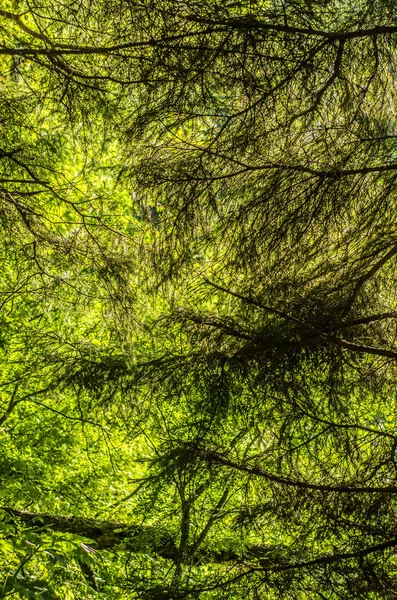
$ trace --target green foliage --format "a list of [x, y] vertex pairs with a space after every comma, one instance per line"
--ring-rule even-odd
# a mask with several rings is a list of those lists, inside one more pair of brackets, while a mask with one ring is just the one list
[[396, 372], [396, 232], [395, 228], [397, 27], [394, 3], [385, 0], [349, 2], [272, 1], [134, 2], [20, 0], [5, 3], [0, 10], [0, 130], [0, 261], [0, 446], [0, 597], [37, 599], [229, 599], [394, 598], [397, 590], [395, 522], [397, 485]]

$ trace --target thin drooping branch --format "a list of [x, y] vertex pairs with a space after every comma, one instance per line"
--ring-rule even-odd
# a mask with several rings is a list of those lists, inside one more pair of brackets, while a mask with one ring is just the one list
[[282, 33], [289, 35], [301, 35], [324, 38], [331, 40], [345, 40], [361, 38], [372, 38], [379, 35], [384, 35], [397, 33], [397, 27], [384, 25], [380, 25], [372, 28], [342, 32], [319, 30], [312, 28], [296, 27], [278, 23], [272, 23], [261, 21], [255, 17], [250, 15], [241, 18], [219, 19], [213, 19], [191, 15], [185, 17], [185, 20], [210, 26], [223, 26], [235, 29], [245, 30], [272, 31]]
[[[241, 175], [245, 175], [251, 172], [273, 171], [308, 174], [321, 180], [327, 179], [336, 180], [346, 177], [359, 176], [363, 176], [388, 172], [395, 172], [397, 169], [397, 163], [385, 164], [378, 164], [352, 169], [331, 169], [321, 168], [315, 169], [306, 165], [296, 164], [269, 163], [261, 164], [246, 164], [239, 162], [244, 165], [240, 170], [232, 171], [218, 175], [206, 175], [202, 176], [194, 175], [195, 182], [213, 182], [226, 180], [230, 180]], [[178, 173], [177, 182], [191, 182], [192, 176], [180, 176]], [[230, 163], [235, 161], [230, 159]]]
[[397, 312], [384, 312], [382, 313], [374, 314], [365, 316], [349, 321], [344, 322], [339, 325], [333, 327], [332, 330], [337, 330], [344, 329], [361, 325], [369, 324], [383, 320], [390, 319], [397, 319]]
[[187, 38], [204, 36], [209, 33], [216, 33], [224, 31], [224, 28], [204, 30], [178, 34], [145, 40], [128, 42], [111, 46], [77, 46], [65, 44], [60, 44], [54, 41], [52, 48], [40, 47], [34, 47], [30, 48], [22, 47], [16, 48], [4, 47], [0, 47], [0, 55], [19, 56], [52, 56], [75, 55], [112, 55], [123, 50], [148, 47], [167, 47], [168, 44], [182, 40]]
[[355, 552], [338, 553], [321, 556], [315, 559], [302, 562], [295, 562], [287, 564], [266, 566], [259, 570], [266, 571], [279, 572], [289, 570], [297, 570], [306, 568], [310, 568], [315, 566], [326, 565], [347, 560], [356, 559], [361, 559], [366, 556], [383, 551], [396, 546], [397, 542], [397, 538], [393, 537], [387, 541], [375, 545], [360, 549]]
[[14, 409], [18, 403], [16, 400], [16, 396], [19, 386], [18, 382], [14, 387], [13, 391], [10, 398], [7, 408], [5, 409], [3, 413], [0, 417], [0, 427], [3, 425]]
[[353, 305], [357, 298], [362, 288], [365, 284], [369, 280], [390, 260], [397, 254], [397, 244], [394, 244], [390, 250], [380, 259], [374, 264], [370, 270], [362, 275], [359, 279], [348, 302], [348, 310]]
[[[354, 352], [397, 359], [397, 351], [392, 350], [385, 348], [381, 348], [359, 344], [329, 334], [285, 312], [275, 308], [268, 306], [253, 298], [244, 296], [225, 287], [217, 284], [205, 278], [204, 281], [213, 287], [237, 298], [248, 304], [255, 306], [271, 314], [278, 316], [295, 324], [302, 328], [319, 336], [320, 341], [344, 348]], [[311, 344], [314, 342], [311, 339]]]
[[393, 494], [397, 494], [397, 486], [354, 486], [346, 484], [335, 485], [314, 483], [297, 479], [293, 479], [267, 471], [256, 465], [251, 465], [248, 463], [240, 463], [232, 460], [218, 453], [211, 451], [201, 452], [201, 456], [212, 464], [216, 464], [220, 465], [263, 478], [268, 481], [295, 488], [325, 492], [343, 494], [349, 494], [378, 493]]

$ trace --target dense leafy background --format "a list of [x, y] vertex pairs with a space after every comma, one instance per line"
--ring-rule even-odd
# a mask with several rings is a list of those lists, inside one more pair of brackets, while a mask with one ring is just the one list
[[0, 128], [1, 323], [0, 426], [0, 597], [41, 599], [218, 598], [394, 598], [397, 592], [396, 559], [397, 430], [396, 425], [396, 220], [396, 18], [394, 2], [277, 2], [134, 2], [29, 2], [5, 2], [0, 11]]

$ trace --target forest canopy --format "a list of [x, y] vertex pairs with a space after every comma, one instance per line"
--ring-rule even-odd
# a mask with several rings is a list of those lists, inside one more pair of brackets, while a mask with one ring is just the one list
[[186, 2], [182, 0], [5, 0], [0, 9], [0, 254], [0, 349], [2, 366], [0, 374], [0, 598], [130, 600], [306, 599], [395, 598], [397, 594], [397, 271], [396, 187], [397, 169], [397, 12], [393, 0], [254, 0]]

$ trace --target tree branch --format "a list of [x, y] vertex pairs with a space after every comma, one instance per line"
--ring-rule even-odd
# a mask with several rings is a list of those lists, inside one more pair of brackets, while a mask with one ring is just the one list
[[[177, 34], [157, 39], [156, 38], [140, 41], [133, 41], [111, 46], [78, 46], [63, 44], [56, 42], [52, 42], [51, 48], [28, 48], [24, 47], [18, 48], [14, 48], [0, 47], [0, 55], [21, 56], [47, 56], [80, 55], [105, 55], [112, 54], [121, 50], [149, 47], [166, 47], [168, 43], [179, 41], [186, 38], [197, 37], [211, 33], [223, 32], [225, 28], [211, 29], [206, 30]], [[5, 11], [0, 11], [0, 15], [2, 15]], [[50, 41], [48, 37], [46, 41]]]
[[[240, 552], [226, 548], [222, 550], [213, 551], [207, 548], [197, 550], [197, 544], [186, 548], [186, 552], [182, 557], [177, 545], [176, 540], [171, 534], [159, 527], [104, 521], [82, 517], [56, 515], [18, 510], [2, 506], [1, 510], [29, 527], [33, 527], [77, 535], [92, 540], [97, 550], [109, 550], [128, 551], [134, 553], [152, 553], [162, 558], [171, 560], [175, 562], [187, 560], [189, 564], [210, 563], [238, 562], [264, 557], [275, 551], [279, 551], [279, 546], [264, 546], [254, 545]], [[222, 504], [225, 499], [222, 495]]]
[[374, 264], [370, 270], [361, 277], [359, 279], [356, 285], [350, 298], [348, 303], [346, 312], [351, 308], [358, 296], [364, 284], [372, 278], [387, 262], [397, 254], [397, 244], [395, 244], [385, 255]]
[[293, 35], [305, 35], [311, 37], [316, 37], [325, 38], [331, 40], [345, 40], [361, 38], [372, 38], [381, 35], [393, 34], [397, 33], [397, 26], [378, 25], [372, 28], [344, 32], [318, 30], [310, 27], [309, 28], [288, 26], [287, 24], [280, 24], [268, 23], [261, 21], [254, 17], [249, 15], [245, 17], [228, 19], [211, 19], [203, 17], [188, 15], [184, 17], [186, 21], [193, 22], [210, 26], [222, 26], [236, 29], [247, 30], [271, 31]]
[[333, 485], [313, 483], [296, 479], [292, 479], [266, 471], [258, 466], [252, 466], [248, 464], [235, 462], [215, 452], [209, 451], [204, 451], [199, 455], [212, 464], [219, 464], [243, 472], [261, 477], [268, 481], [278, 483], [289, 487], [293, 487], [302, 489], [319, 491], [323, 492], [352, 494], [357, 493], [382, 493], [397, 494], [397, 486], [385, 486], [381, 487], [367, 486], [353, 486], [345, 484], [339, 485]]
[[[321, 341], [355, 352], [397, 359], [397, 351], [381, 348], [357, 344], [329, 334], [283, 311], [263, 304], [257, 300], [232, 291], [205, 278], [204, 282], [219, 290], [238, 298], [244, 302], [250, 304], [277, 316], [294, 323], [300, 327], [317, 335]], [[310, 340], [311, 343], [316, 340]]]

